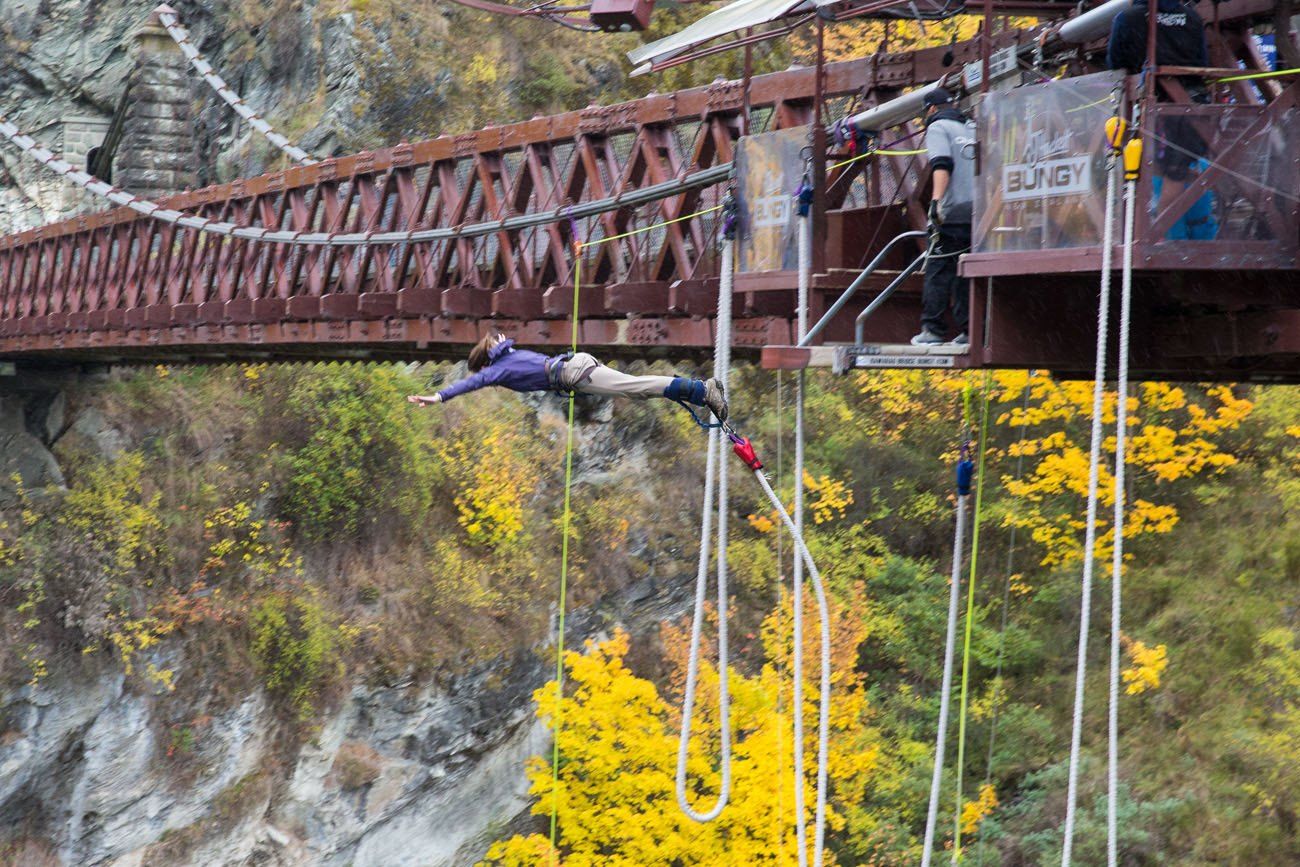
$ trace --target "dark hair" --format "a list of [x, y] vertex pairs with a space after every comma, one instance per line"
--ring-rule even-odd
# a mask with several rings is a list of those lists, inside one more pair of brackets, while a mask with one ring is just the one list
[[490, 359], [489, 351], [498, 339], [505, 336], [502, 332], [494, 329], [484, 336], [470, 351], [468, 357], [468, 367], [471, 372], [478, 372], [488, 364]]

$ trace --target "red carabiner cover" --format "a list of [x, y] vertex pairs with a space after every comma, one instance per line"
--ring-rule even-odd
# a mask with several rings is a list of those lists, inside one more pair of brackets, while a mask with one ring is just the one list
[[750, 470], [758, 471], [764, 467], [761, 461], [756, 455], [754, 449], [749, 439], [744, 437], [737, 437], [733, 442], [733, 450], [737, 456], [741, 459]]

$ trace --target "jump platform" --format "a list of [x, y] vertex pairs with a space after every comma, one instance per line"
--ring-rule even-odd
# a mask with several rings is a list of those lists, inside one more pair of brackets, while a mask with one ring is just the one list
[[843, 374], [856, 369], [926, 369], [939, 368], [962, 369], [971, 367], [969, 345], [945, 344], [922, 346], [894, 343], [868, 343], [859, 345], [824, 345], [808, 347], [788, 346], [765, 346], [761, 354], [761, 366], [767, 369], [796, 370], [811, 368], [830, 368], [834, 373]]

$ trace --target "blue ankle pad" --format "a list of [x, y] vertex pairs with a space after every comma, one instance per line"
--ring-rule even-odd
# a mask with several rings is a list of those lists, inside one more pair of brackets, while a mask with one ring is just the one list
[[679, 402], [685, 401], [700, 406], [705, 405], [705, 383], [700, 380], [694, 380], [684, 377], [674, 377], [672, 381], [664, 391], [664, 397]]
[[690, 394], [686, 399], [691, 403], [700, 406], [705, 406], [705, 401], [706, 387], [704, 381], [700, 380], [690, 380]]

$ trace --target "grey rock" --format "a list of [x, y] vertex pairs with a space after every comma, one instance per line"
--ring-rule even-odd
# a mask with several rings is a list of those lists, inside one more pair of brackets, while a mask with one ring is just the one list
[[15, 475], [24, 490], [33, 490], [50, 486], [60, 487], [64, 486], [64, 477], [53, 455], [44, 443], [28, 429], [26, 403], [23, 395], [0, 391], [0, 507], [13, 506], [18, 500], [18, 488], [14, 481]]

